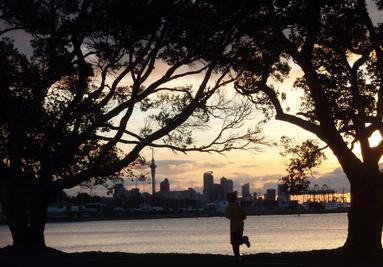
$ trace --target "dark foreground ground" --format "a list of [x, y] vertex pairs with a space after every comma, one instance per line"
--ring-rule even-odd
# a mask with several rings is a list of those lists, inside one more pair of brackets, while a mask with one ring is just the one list
[[198, 267], [207, 266], [267, 266], [271, 267], [304, 266], [327, 267], [337, 266], [364, 266], [368, 267], [373, 266], [383, 266], [383, 254], [378, 256], [362, 256], [345, 254], [338, 250], [322, 250], [303, 252], [288, 252], [272, 254], [268, 253], [262, 253], [242, 256], [240, 260], [235, 260], [232, 256], [204, 254], [137, 254], [114, 252], [94, 252], [66, 253], [52, 249], [44, 251], [23, 251], [17, 250], [7, 247], [0, 250], [0, 267], [15, 266], [36, 266], [43, 267], [47, 266], [58, 267], [75, 267], [79, 266], [84, 267], [90, 266], [95, 267], [104, 266], [108, 267], [133, 266], [194, 266]]

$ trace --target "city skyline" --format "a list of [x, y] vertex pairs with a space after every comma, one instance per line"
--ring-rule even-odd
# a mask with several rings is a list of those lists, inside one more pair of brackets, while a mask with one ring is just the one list
[[[191, 153], [186, 155], [182, 154], [175, 154], [169, 151], [163, 150], [156, 150], [156, 156], [155, 160], [157, 165], [156, 172], [156, 180], [162, 180], [167, 177], [175, 189], [183, 189], [191, 187], [202, 193], [203, 186], [202, 179], [204, 173], [208, 171], [213, 171], [214, 180], [224, 177], [234, 180], [234, 190], [240, 192], [242, 184], [249, 183], [252, 190], [263, 193], [270, 187], [276, 188], [280, 178], [286, 174], [285, 169], [285, 159], [279, 154], [280, 148], [275, 146], [271, 146], [268, 151], [260, 152], [257, 154], [251, 154], [245, 151], [228, 153], [224, 156], [216, 154]], [[309, 179], [314, 184], [325, 184], [341, 192], [344, 188], [348, 193], [349, 187], [349, 183], [344, 173], [331, 155], [327, 155], [329, 159], [313, 172], [313, 177]], [[205, 157], [211, 160], [200, 160]], [[163, 159], [163, 157], [168, 157], [168, 159]], [[234, 155], [234, 157], [229, 156]]]
[[[266, 193], [267, 189], [277, 189], [280, 178], [283, 174], [252, 175], [239, 174], [238, 176], [229, 172], [225, 172], [226, 169], [230, 169], [236, 163], [226, 157], [214, 163], [208, 162], [194, 161], [190, 159], [179, 159], [164, 160], [155, 158], [156, 170], [155, 174], [156, 186], [156, 192], [160, 192], [160, 183], [167, 179], [170, 184], [170, 190], [178, 191], [192, 188], [203, 195], [203, 176], [205, 172], [212, 171], [214, 179], [214, 183], [219, 183], [220, 178], [224, 177], [233, 181], [233, 191], [237, 191], [240, 195], [242, 192], [242, 185], [249, 183], [250, 189], [250, 193], [256, 193], [261, 196]], [[339, 192], [349, 192], [349, 182], [340, 167], [332, 171], [320, 173], [317, 169], [313, 175], [318, 175], [316, 179], [310, 178], [312, 188], [316, 184], [322, 185], [325, 184], [331, 188]], [[123, 177], [124, 185], [129, 190], [137, 187], [140, 192], [152, 193], [153, 187], [151, 181], [145, 186], [138, 184], [129, 177]], [[107, 190], [101, 186], [91, 188], [95, 195], [105, 196]], [[79, 187], [74, 188], [66, 191], [69, 195], [75, 195], [80, 191]], [[256, 168], [256, 166], [248, 165], [243, 165], [242, 168]], [[151, 178], [150, 167], [147, 167], [148, 177]], [[194, 177], [191, 173], [196, 173]], [[160, 154], [156, 151], [156, 155]]]

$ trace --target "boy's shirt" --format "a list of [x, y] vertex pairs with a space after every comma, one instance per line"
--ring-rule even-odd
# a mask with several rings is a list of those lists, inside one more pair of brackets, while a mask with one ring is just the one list
[[226, 218], [230, 219], [230, 230], [231, 232], [238, 231], [242, 231], [244, 227], [244, 223], [243, 220], [246, 219], [246, 215], [243, 209], [240, 207], [235, 203], [229, 203], [227, 207], [225, 209], [225, 214]]

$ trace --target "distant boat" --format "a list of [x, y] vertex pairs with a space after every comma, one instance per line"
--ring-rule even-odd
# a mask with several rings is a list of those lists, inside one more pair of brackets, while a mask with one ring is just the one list
[[336, 201], [329, 201], [331, 202], [327, 202], [323, 205], [325, 205], [325, 210], [334, 210], [345, 209], [350, 208], [350, 204], [349, 203], [345, 203]]
[[228, 201], [219, 201], [217, 208], [217, 211], [222, 214], [224, 214], [224, 212], [228, 204]]
[[67, 210], [66, 206], [60, 205], [50, 205], [49, 207], [48, 205], [47, 216], [49, 218], [65, 218], [67, 214]]

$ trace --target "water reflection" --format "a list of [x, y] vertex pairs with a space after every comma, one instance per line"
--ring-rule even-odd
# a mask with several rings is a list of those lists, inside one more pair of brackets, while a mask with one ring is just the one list
[[[68, 252], [83, 251], [116, 251], [138, 253], [164, 253], [168, 252], [193, 253], [232, 254], [230, 242], [228, 221], [222, 217], [212, 217], [208, 218], [195, 218], [139, 220], [102, 221], [67, 223], [49, 223], [46, 228], [46, 241], [49, 246]], [[347, 232], [347, 216], [345, 212], [340, 214], [287, 215], [249, 216], [245, 222], [245, 234], [251, 238], [252, 244], [251, 248], [243, 248], [242, 252], [246, 254], [264, 252], [298, 251], [327, 248], [335, 248], [343, 245]], [[0, 248], [11, 242], [10, 234], [6, 226], [0, 226]]]

